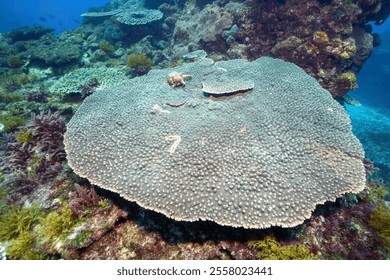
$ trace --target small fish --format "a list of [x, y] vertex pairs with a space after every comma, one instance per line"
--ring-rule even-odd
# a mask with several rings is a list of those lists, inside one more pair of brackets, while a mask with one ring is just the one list
[[47, 22], [47, 19], [45, 17], [41, 16], [40, 15], [39, 20], [42, 22]]

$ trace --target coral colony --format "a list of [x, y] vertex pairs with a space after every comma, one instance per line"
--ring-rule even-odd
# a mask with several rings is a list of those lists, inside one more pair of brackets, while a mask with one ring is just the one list
[[[390, 213], [388, 198], [390, 159], [369, 130], [359, 134], [359, 128], [353, 127], [345, 106], [365, 106], [345, 94], [358, 87], [357, 75], [380, 40], [368, 25], [369, 21], [384, 22], [389, 12], [384, 1], [225, 1], [157, 1], [113, 0], [103, 7], [91, 9], [82, 14], [84, 21], [78, 28], [56, 35], [52, 29], [37, 26], [20, 28], [0, 35], [0, 259], [385, 259], [390, 249], [389, 233]], [[367, 159], [366, 145], [374, 145], [381, 155], [380, 163]]]

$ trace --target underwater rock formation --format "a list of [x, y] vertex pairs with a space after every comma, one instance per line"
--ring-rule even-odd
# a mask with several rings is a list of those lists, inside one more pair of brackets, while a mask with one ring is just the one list
[[130, 0], [123, 3], [120, 2], [114, 5], [114, 1], [104, 7], [103, 11], [93, 11], [85, 13], [81, 15], [90, 22], [98, 23], [108, 18], [110, 18], [122, 28], [124, 32], [129, 35], [126, 40], [127, 41], [135, 42], [148, 34], [153, 34], [157, 37], [161, 32], [155, 32], [154, 24], [162, 19], [164, 15], [161, 11], [154, 9], [146, 9], [142, 4], [143, 1]]
[[[189, 74], [193, 77], [183, 87], [173, 88], [164, 82], [172, 69], [151, 71], [147, 76], [138, 77], [96, 92], [86, 99], [67, 126], [64, 142], [69, 164], [77, 174], [88, 179], [92, 183], [115, 192], [129, 200], [178, 220], [190, 221], [209, 220], [222, 225], [250, 228], [264, 228], [272, 226], [292, 227], [301, 223], [310, 216], [316, 205], [336, 198], [347, 192], [358, 192], [365, 188], [365, 172], [362, 160], [364, 152], [359, 142], [352, 133], [350, 121], [346, 112], [316, 81], [297, 66], [280, 60], [264, 57], [251, 62], [244, 60], [234, 60], [216, 63], [208, 59], [174, 68], [173, 71]], [[217, 85], [222, 80], [253, 81], [253, 90], [229, 96], [207, 99], [204, 95], [201, 84], [206, 79], [211, 83], [213, 76]]]
[[[329, 1], [320, 1], [316, 0], [302, 1], [291, 0], [281, 1], [253, 1], [246, 1], [250, 9], [245, 10], [240, 21], [240, 36], [245, 38], [246, 52], [247, 58], [254, 59], [263, 55], [268, 55], [292, 62], [303, 68], [306, 72], [317, 79], [324, 88], [331, 92], [333, 97], [340, 97], [355, 87], [347, 86], [340, 79], [341, 75], [346, 72], [357, 74], [365, 61], [371, 53], [373, 46], [373, 38], [368, 27], [364, 25], [380, 10], [382, 1], [343, 1], [339, 0]], [[323, 40], [317, 40], [320, 33]]]

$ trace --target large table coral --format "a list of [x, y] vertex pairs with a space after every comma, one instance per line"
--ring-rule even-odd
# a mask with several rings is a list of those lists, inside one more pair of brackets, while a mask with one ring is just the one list
[[[310, 216], [316, 205], [329, 200], [333, 200], [347, 192], [358, 192], [365, 188], [365, 172], [362, 160], [364, 153], [360, 143], [352, 133], [349, 117], [345, 111], [317, 81], [295, 65], [276, 59], [264, 57], [251, 62], [244, 60], [234, 60], [216, 63], [207, 59], [170, 69], [152, 71], [146, 76], [138, 77], [98, 91], [86, 99], [69, 123], [65, 137], [65, 145], [69, 164], [77, 174], [88, 179], [94, 184], [117, 193], [129, 200], [178, 220], [192, 221], [199, 220], [209, 220], [224, 225], [249, 228], [263, 228], [275, 225], [289, 228], [301, 223]], [[202, 81], [210, 84], [213, 80], [221, 88], [221, 81], [227, 80], [243, 86], [250, 80], [252, 90], [219, 97], [210, 97], [202, 91]], [[171, 71], [189, 74], [193, 77], [183, 87], [173, 88], [164, 82]]]

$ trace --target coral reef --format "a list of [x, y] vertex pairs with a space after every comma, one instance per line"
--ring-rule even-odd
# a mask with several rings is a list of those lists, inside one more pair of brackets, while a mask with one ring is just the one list
[[[366, 0], [298, 1], [184, 0], [168, 1], [112, 0], [101, 8], [92, 8], [82, 15], [85, 21], [77, 28], [55, 35], [52, 29], [34, 26], [20, 28], [0, 35], [0, 259], [323, 259], [385, 259], [389, 252], [389, 198], [390, 174], [387, 119], [364, 106], [350, 108], [357, 103], [343, 94], [356, 88], [359, 72], [375, 46], [380, 44], [379, 35], [373, 34], [368, 22], [383, 23], [390, 11], [388, 1]], [[341, 101], [351, 115], [353, 131], [363, 143], [366, 156], [350, 133], [350, 125], [345, 113], [328, 97], [318, 99], [311, 80], [295, 84], [295, 67], [285, 76], [284, 66], [262, 77], [246, 70], [249, 62], [221, 62], [228, 59], [243, 58], [254, 60], [265, 55], [276, 57], [299, 65]], [[67, 138], [71, 167], [76, 166], [72, 148], [79, 150], [80, 174], [91, 179], [91, 183], [72, 172], [65, 157], [64, 142], [65, 125], [79, 106], [85, 118], [72, 141]], [[291, 228], [241, 229], [204, 221], [185, 222], [169, 218], [192, 220], [200, 218], [234, 226], [257, 227], [301, 225]], [[356, 192], [363, 188], [365, 172], [369, 187], [357, 195], [347, 194], [333, 202], [314, 206], [348, 191]], [[138, 202], [141, 206], [123, 199], [115, 191]], [[386, 58], [382, 55], [374, 64], [382, 63]], [[130, 81], [126, 76], [139, 76], [147, 75]], [[70, 124], [70, 131], [75, 130], [74, 119]], [[169, 66], [176, 68], [149, 72]], [[316, 96], [301, 96], [308, 91]], [[340, 151], [328, 149], [329, 143]], [[167, 79], [171, 72], [180, 74]], [[297, 157], [291, 157], [291, 150], [296, 151]], [[264, 222], [263, 213], [271, 220]], [[90, 184], [97, 184], [114, 192]], [[377, 72], [372, 71], [371, 81]]]
[[333, 213], [317, 216], [312, 218], [305, 227], [303, 234], [304, 243], [309, 247], [311, 251], [315, 253], [322, 259], [382, 259], [385, 253], [381, 241], [376, 234], [368, 225], [368, 220], [372, 209], [369, 203], [362, 202], [357, 205], [353, 205], [350, 209], [346, 208], [337, 210]]
[[[350, 120], [342, 107], [316, 81], [297, 66], [277, 59], [264, 57], [254, 61], [236, 60], [215, 62], [209, 59], [187, 64], [176, 68], [177, 72], [191, 74], [192, 78], [184, 87], [173, 88], [164, 82], [172, 69], [153, 70], [146, 76], [138, 77], [97, 92], [86, 99], [68, 125], [65, 140], [68, 163], [75, 172], [101, 187], [117, 192], [131, 201], [136, 201], [144, 207], [155, 210], [175, 219], [188, 221], [211, 220], [223, 225], [251, 228], [263, 228], [275, 225], [289, 227], [298, 225], [310, 216], [316, 205], [335, 198], [347, 192], [358, 192], [365, 188], [364, 153], [360, 143], [351, 132]], [[205, 98], [200, 84], [205, 80], [216, 81], [227, 80], [246, 81], [252, 79], [254, 89], [244, 94], [228, 99], [212, 100]], [[169, 104], [165, 110], [172, 113], [152, 113], [155, 104]], [[146, 176], [151, 171], [154, 176]]]
[[[230, 29], [233, 24], [234, 17], [228, 9], [213, 5], [206, 5], [202, 10], [197, 6], [195, 1], [188, 1], [186, 4], [185, 10], [176, 21], [175, 27], [173, 33], [173, 37], [172, 44], [177, 48], [181, 46], [187, 47], [186, 52], [195, 50], [202, 47], [209, 51], [217, 51], [221, 52], [226, 50], [225, 43], [222, 37], [222, 33], [227, 30]], [[193, 45], [187, 48], [191, 43]]]
[[82, 89], [83, 88], [79, 88], [84, 85], [88, 85], [91, 81], [91, 79], [96, 78], [101, 87], [103, 87], [117, 83], [122, 81], [126, 79], [125, 73], [119, 69], [104, 67], [99, 67], [95, 68], [79, 68], [66, 74], [63, 76], [51, 86], [49, 87], [49, 91], [53, 93], [59, 94], [74, 93], [81, 93]]
[[43, 85], [41, 85], [38, 91], [29, 91], [26, 95], [26, 100], [31, 102], [32, 101], [40, 103], [44, 103], [48, 101], [48, 99], [47, 99], [49, 94], [46, 89]]
[[343, 73], [351, 71], [358, 71], [373, 49], [373, 37], [364, 29], [364, 24], [369, 16], [379, 10], [380, 1], [354, 1], [347, 5], [342, 1], [330, 1], [329, 3], [313, 0], [303, 2], [288, 0], [281, 4], [276, 1], [271, 2], [265, 1], [248, 1], [251, 8], [246, 11], [241, 19], [241, 36], [247, 37], [246, 53], [249, 58], [256, 58], [262, 55], [271, 54], [276, 57], [293, 62], [305, 69], [305, 71], [317, 79], [323, 87], [330, 91], [334, 97], [339, 97], [345, 94], [350, 88], [344, 86], [338, 82], [339, 76]]
[[32, 40], [36, 40], [49, 33], [52, 33], [54, 30], [50, 28], [44, 28], [40, 26], [32, 26], [30, 27], [25, 27], [17, 29], [14, 30], [10, 32], [8, 36], [9, 36], [12, 42], [23, 41]]

